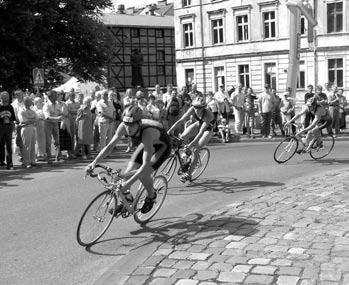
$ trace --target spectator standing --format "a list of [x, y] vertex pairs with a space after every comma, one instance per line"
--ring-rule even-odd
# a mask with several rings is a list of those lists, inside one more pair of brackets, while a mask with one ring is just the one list
[[[280, 108], [282, 119], [282, 121], [283, 125], [294, 117], [295, 113], [295, 104], [293, 100], [290, 95], [290, 91], [286, 91], [283, 96], [280, 103]], [[291, 135], [291, 131], [292, 129], [292, 134], [294, 134], [296, 129], [293, 125], [290, 130], [290, 128], [286, 129], [284, 129], [286, 135]]]
[[[307, 88], [307, 93], [305, 93], [304, 98], [304, 103], [306, 104], [308, 100], [314, 96], [313, 89], [313, 85], [308, 85]], [[314, 116], [311, 112], [307, 112], [305, 115], [304, 120], [304, 124], [303, 122], [304, 128], [308, 127], [311, 122], [314, 118]]]
[[67, 106], [64, 100], [64, 93], [59, 93], [58, 96], [57, 101], [60, 105], [62, 117], [61, 121], [59, 125], [59, 142], [60, 140], [59, 155], [57, 156], [57, 160], [59, 160], [62, 156], [62, 151], [66, 151], [67, 153], [67, 157], [68, 159], [75, 158], [77, 157], [72, 153], [74, 149], [73, 147], [72, 140], [73, 134], [72, 136], [71, 123], [69, 118], [69, 114]]
[[347, 101], [345, 96], [343, 95], [344, 91], [341, 87], [338, 91], [337, 96], [339, 100], [339, 108], [340, 126], [340, 130], [343, 131], [346, 129], [346, 118], [347, 112], [346, 114], [347, 106]]
[[216, 99], [215, 99], [212, 91], [209, 91], [206, 98], [206, 101], [208, 109], [210, 109], [214, 116], [214, 120], [213, 131], [214, 132], [216, 136], [218, 132], [218, 114], [220, 117], [220, 112], [219, 105]]
[[[99, 144], [99, 132], [97, 116], [96, 108], [97, 102], [99, 102], [101, 99], [101, 94], [102, 94], [100, 90], [99, 90], [95, 92], [95, 98], [91, 103], [91, 110], [93, 117], [93, 136], [94, 140], [93, 145], [93, 150], [96, 151], [98, 150]], [[96, 86], [96, 90], [97, 88], [99, 86]]]
[[158, 100], [157, 102], [156, 100], [156, 104], [160, 111], [160, 121], [165, 129], [167, 130], [169, 129], [168, 126], [168, 122], [166, 118], [167, 118], [167, 114], [164, 102], [162, 100]]
[[0, 93], [0, 141], [2, 145], [0, 149], [0, 163], [2, 166], [5, 164], [4, 159], [5, 161], [5, 149], [6, 147], [6, 168], [9, 170], [13, 170], [12, 152], [12, 135], [14, 124], [16, 120], [15, 113], [14, 109], [12, 105], [10, 105], [10, 97], [8, 92], [4, 91]]
[[167, 87], [167, 91], [164, 95], [163, 93], [163, 101], [165, 105], [166, 109], [168, 105], [168, 103], [170, 100], [172, 96], [173, 86], [172, 84], [168, 84]]
[[77, 149], [82, 149], [82, 159], [87, 159], [88, 157], [92, 158], [90, 152], [90, 146], [93, 142], [93, 118], [91, 110], [91, 98], [87, 97], [88, 98], [84, 98], [83, 104], [80, 107], [77, 113], [76, 121], [77, 123], [77, 135], [78, 133]]
[[198, 91], [197, 88], [197, 84], [194, 82], [192, 82], [191, 87], [191, 91], [190, 89], [189, 96], [190, 96], [192, 101], [198, 96], [202, 96], [201, 97], [203, 96], [202, 92]]
[[319, 105], [321, 105], [327, 109], [328, 109], [329, 105], [328, 104], [328, 98], [326, 94], [322, 92], [322, 86], [320, 85], [318, 85], [315, 90], [315, 96]]
[[163, 93], [159, 84], [157, 84], [155, 85], [155, 89], [152, 93], [153, 97], [154, 95], [155, 101], [159, 100], [163, 100]]
[[103, 89], [102, 93], [102, 97], [100, 101], [96, 104], [96, 109], [97, 117], [99, 132], [100, 150], [102, 149], [108, 144], [112, 137], [112, 123], [114, 119], [114, 112], [115, 110], [113, 104], [108, 99], [108, 91]]
[[68, 117], [70, 124], [70, 131], [71, 137], [72, 149], [75, 149], [75, 143], [77, 140], [77, 134], [76, 119], [77, 113], [80, 107], [80, 103], [76, 101], [76, 95], [74, 90], [73, 87], [69, 93], [67, 93], [66, 99], [67, 99], [65, 103], [67, 108], [68, 113]]
[[231, 94], [230, 101], [233, 107], [235, 121], [234, 125], [235, 133], [238, 134], [242, 131], [242, 126], [244, 119], [244, 108], [245, 95], [243, 91], [242, 84], [238, 84], [238, 86], [236, 90]]
[[[123, 104], [125, 109], [129, 106], [133, 104], [136, 104], [136, 99], [133, 95], [132, 89], [127, 89], [125, 95], [125, 96], [123, 100]], [[126, 153], [130, 152], [132, 148], [132, 141], [130, 137], [127, 138], [128, 142], [128, 146], [126, 150]]]
[[224, 86], [222, 83], [219, 87], [218, 91], [214, 94], [214, 97], [218, 103], [219, 108], [219, 112], [227, 121], [229, 124], [229, 112], [230, 112], [228, 100], [228, 96], [227, 94], [224, 90]]
[[[176, 90], [172, 90], [171, 97], [168, 102], [166, 107], [167, 113], [168, 127], [171, 128], [174, 123], [179, 119], [180, 111], [182, 103], [181, 102], [177, 95], [177, 91]], [[180, 130], [177, 130], [174, 132], [175, 136], [178, 136], [178, 131]]]
[[256, 109], [255, 106], [255, 101], [257, 98], [252, 89], [253, 88], [247, 88], [244, 102], [245, 118], [245, 125], [247, 129], [247, 135], [253, 138], [255, 137], [254, 132], [255, 127], [254, 125]]
[[40, 161], [44, 161], [46, 158], [46, 153], [45, 148], [46, 150], [46, 146], [45, 139], [46, 141], [45, 128], [45, 116], [43, 110], [43, 101], [40, 97], [36, 97], [34, 100], [34, 105], [33, 109], [35, 112], [37, 116], [37, 121], [35, 125], [36, 126], [36, 130], [37, 154], [37, 160]]
[[60, 160], [59, 159], [59, 149], [60, 145], [59, 138], [59, 124], [62, 119], [62, 108], [58, 101], [57, 103], [58, 94], [54, 90], [47, 92], [47, 101], [44, 105], [43, 110], [45, 117], [45, 125], [46, 145], [47, 163], [53, 163], [50, 161], [51, 155], [51, 140], [53, 136], [54, 141], [54, 145], [56, 149], [56, 161]]
[[18, 114], [19, 120], [21, 127], [21, 134], [23, 145], [23, 160], [22, 165], [27, 168], [30, 168], [36, 165], [35, 158], [36, 160], [35, 153], [36, 132], [35, 125], [38, 118], [36, 113], [31, 108], [33, 104], [29, 96], [25, 96], [24, 101], [23, 100], [25, 108], [21, 109]]
[[150, 95], [148, 99], [148, 103], [147, 108], [148, 111], [151, 115], [151, 119], [158, 121], [160, 121], [160, 110], [155, 102], [156, 99], [155, 99], [154, 95]]
[[12, 106], [13, 106], [16, 118], [16, 122], [17, 122], [15, 130], [16, 135], [15, 138], [15, 142], [18, 149], [17, 148], [17, 153], [21, 158], [22, 161], [23, 145], [21, 134], [21, 126], [17, 123], [19, 122], [18, 115], [19, 111], [23, 109], [24, 108], [23, 97], [24, 99], [24, 94], [22, 90], [17, 90], [14, 93], [15, 100], [12, 102]]
[[340, 103], [339, 99], [337, 95], [337, 91], [338, 91], [336, 86], [332, 86], [332, 89], [330, 93], [329, 94], [328, 100], [329, 106], [329, 113], [332, 119], [332, 129], [336, 130], [335, 131], [335, 136], [338, 135], [339, 135], [340, 131], [340, 116], [339, 118], [340, 106], [339, 108]]
[[270, 133], [271, 122], [272, 114], [274, 108], [274, 104], [275, 100], [273, 95], [271, 94], [270, 89], [268, 84], [266, 84], [265, 87], [264, 92], [262, 92], [259, 96], [258, 101], [259, 105], [258, 105], [260, 116], [261, 114], [261, 134], [263, 138], [267, 137], [271, 138]]
[[281, 110], [280, 111], [281, 102], [281, 98], [277, 95], [276, 90], [277, 89], [272, 88], [271, 93], [274, 97], [275, 101], [274, 102], [274, 106], [272, 115], [272, 119], [271, 124], [272, 132], [273, 136], [276, 136], [276, 126], [279, 126], [280, 131], [282, 136], [286, 135], [285, 134], [282, 123]]

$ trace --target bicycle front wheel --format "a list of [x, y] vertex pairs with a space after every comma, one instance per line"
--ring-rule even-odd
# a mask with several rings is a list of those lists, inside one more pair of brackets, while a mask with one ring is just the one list
[[177, 159], [175, 155], [171, 155], [159, 168], [156, 173], [162, 175], [167, 179], [168, 183], [172, 178], [175, 172], [177, 165]]
[[279, 143], [279, 144], [276, 148], [274, 154], [274, 160], [278, 163], [284, 163], [291, 159], [295, 153], [297, 151], [299, 142], [298, 142], [297, 138], [293, 137], [288, 137]]
[[147, 222], [152, 218], [155, 216], [155, 215], [160, 209], [165, 199], [167, 194], [168, 184], [167, 180], [164, 176], [160, 175], [154, 178], [153, 187], [157, 195], [156, 201], [155, 201], [152, 209], [147, 213], [141, 213], [141, 209], [144, 203], [147, 193], [147, 192], [143, 185], [136, 196], [135, 205], [135, 209], [134, 218], [136, 222], [142, 224]]
[[191, 174], [192, 178], [191, 177], [191, 182], [192, 182], [199, 178], [202, 174], [206, 168], [208, 164], [210, 157], [210, 152], [208, 148], [202, 148], [199, 153], [199, 157], [196, 165]]
[[95, 197], [85, 210], [79, 222], [77, 230], [77, 239], [78, 243], [82, 246], [88, 246], [94, 244], [98, 240], [99, 240], [109, 227], [113, 219], [116, 206], [116, 195], [110, 191], [106, 190]]
[[311, 147], [310, 152], [310, 156], [315, 160], [321, 159], [327, 156], [332, 150], [334, 146], [335, 142], [335, 140], [333, 136], [331, 135], [325, 135], [321, 137], [321, 141], [317, 140], [314, 141]]

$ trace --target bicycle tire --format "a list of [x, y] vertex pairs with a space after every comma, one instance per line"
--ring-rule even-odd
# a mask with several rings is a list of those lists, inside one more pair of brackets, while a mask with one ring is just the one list
[[[296, 152], [298, 148], [299, 143], [297, 138], [293, 136], [290, 136], [281, 141], [276, 148], [274, 152], [274, 159], [277, 163], [281, 164], [286, 162], [292, 158]], [[282, 160], [282, 157], [286, 157], [284, 158]], [[289, 154], [288, 155], [288, 156], [285, 155]]]
[[[332, 150], [335, 144], [335, 140], [333, 136], [334, 135], [324, 135], [326, 136], [322, 136], [322, 147], [318, 147], [317, 144], [319, 142], [315, 141], [314, 141], [310, 150], [310, 155], [314, 160], [318, 160], [323, 158], [327, 156]], [[316, 143], [316, 147], [315, 145]]]
[[[199, 178], [205, 170], [209, 162], [210, 158], [210, 152], [208, 148], [201, 148], [199, 152], [199, 157], [197, 162], [197, 166], [194, 169], [191, 174], [192, 178], [191, 178], [190, 182], [192, 182]], [[208, 158], [207, 159], [207, 160], [204, 159]], [[199, 172], [196, 172], [197, 171]]]
[[[116, 208], [117, 200], [116, 195], [110, 191], [106, 190], [99, 194], [92, 200], [83, 213], [81, 217], [78, 225], [76, 234], [78, 243], [82, 246], [89, 246], [93, 244], [100, 239], [109, 227], [114, 217], [114, 212]], [[99, 219], [106, 217], [106, 223], [102, 226], [101, 230], [100, 230], [89, 239], [85, 238], [85, 222], [89, 223], [88, 219], [91, 217], [88, 214], [90, 210], [91, 210], [93, 206], [97, 206], [96, 212], [92, 216], [93, 221], [98, 221], [97, 226], [100, 221]], [[97, 211], [101, 210], [101, 206], [108, 206], [102, 210], [100, 217], [96, 216]], [[88, 236], [89, 234], [90, 236], [91, 230], [86, 232]], [[103, 201], [99, 202], [99, 200], [101, 197]], [[91, 229], [89, 226], [87, 229]], [[101, 221], [104, 222], [104, 219]]]
[[154, 181], [153, 186], [157, 194], [157, 198], [154, 204], [152, 209], [147, 213], [144, 214], [140, 212], [140, 210], [144, 204], [144, 200], [147, 195], [147, 192], [143, 185], [140, 190], [138, 192], [135, 201], [135, 206], [134, 219], [137, 223], [142, 224], [143, 224], [147, 223], [150, 219], [154, 217], [155, 215], [160, 209], [166, 197], [168, 188], [168, 183], [166, 178], [162, 175], [157, 175], [159, 176], [154, 177]]
[[167, 180], [167, 182], [171, 182], [170, 181], [173, 177], [174, 174], [177, 167], [177, 163], [178, 163], [177, 159], [175, 155], [171, 155], [159, 168], [156, 173], [155, 176], [158, 174], [164, 176]]

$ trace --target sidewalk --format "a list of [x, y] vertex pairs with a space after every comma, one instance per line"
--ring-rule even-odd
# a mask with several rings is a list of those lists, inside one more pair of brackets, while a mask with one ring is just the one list
[[349, 169], [319, 175], [273, 190], [266, 191], [263, 195], [254, 197], [246, 201], [225, 206], [215, 212], [202, 216], [193, 214], [173, 223], [157, 228], [156, 233], [163, 238], [163, 243], [137, 268], [128, 276], [122, 279], [127, 281], [116, 280], [111, 284], [190, 285], [235, 284], [277, 284], [281, 285], [340, 284], [349, 285]]

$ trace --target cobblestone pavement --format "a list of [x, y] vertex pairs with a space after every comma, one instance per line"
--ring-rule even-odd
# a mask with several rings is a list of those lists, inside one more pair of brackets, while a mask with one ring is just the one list
[[203, 216], [198, 214], [188, 216], [171, 224], [165, 224], [157, 228], [153, 240], [164, 241], [142, 265], [135, 269], [123, 284], [180, 285], [243, 284], [272, 284], [287, 285], [334, 284], [349, 284], [349, 169], [326, 173], [274, 190], [267, 190], [262, 196], [253, 197], [248, 201], [230, 204], [215, 212]]

